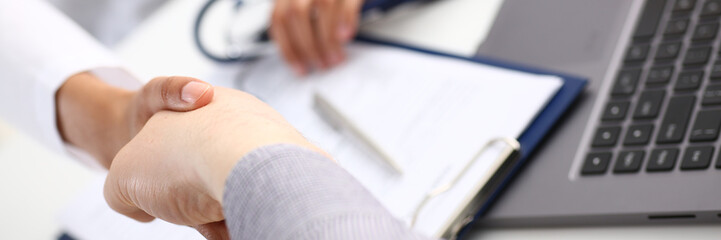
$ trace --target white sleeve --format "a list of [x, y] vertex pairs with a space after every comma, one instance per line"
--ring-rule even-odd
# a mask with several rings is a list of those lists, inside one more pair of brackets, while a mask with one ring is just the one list
[[66, 16], [44, 1], [38, 0], [0, 0], [0, 117], [15, 126], [39, 140], [51, 149], [65, 153], [66, 149], [57, 130], [55, 104], [55, 93], [68, 77], [80, 72], [102, 67], [116, 67], [120, 65], [116, 57], [108, 50]]

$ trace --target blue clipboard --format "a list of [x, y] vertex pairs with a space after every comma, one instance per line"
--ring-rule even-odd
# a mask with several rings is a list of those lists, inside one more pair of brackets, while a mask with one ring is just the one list
[[493, 182], [486, 196], [471, 221], [464, 222], [456, 237], [460, 237], [467, 232], [474, 219], [478, 219], [486, 212], [493, 202], [500, 194], [503, 188], [509, 183], [511, 179], [520, 169], [544, 138], [580, 95], [587, 84], [587, 79], [566, 74], [554, 72], [494, 59], [477, 56], [471, 58], [453, 55], [424, 49], [398, 43], [380, 40], [364, 36], [358, 36], [355, 40], [363, 42], [395, 47], [433, 55], [441, 56], [509, 69], [530, 73], [557, 76], [563, 80], [563, 84], [556, 94], [530, 124], [517, 140], [521, 146], [520, 157], [515, 161], [509, 163], [496, 173], [489, 183]]

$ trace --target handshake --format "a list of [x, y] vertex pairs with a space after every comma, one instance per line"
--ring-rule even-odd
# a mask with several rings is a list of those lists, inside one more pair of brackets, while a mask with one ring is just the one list
[[273, 109], [249, 94], [225, 88], [210, 89], [212, 100], [207, 105], [188, 112], [175, 112], [163, 111], [155, 113], [132, 140], [119, 151], [110, 166], [105, 186], [105, 198], [111, 208], [138, 221], [148, 221], [158, 218], [177, 224], [192, 226], [209, 239], [229, 239], [224, 220], [222, 200], [226, 179], [234, 166], [243, 156], [260, 147], [284, 143], [297, 145], [322, 153], [322, 151], [308, 142]]
[[290, 145], [334, 165], [323, 151], [311, 144], [278, 113], [255, 97], [240, 91], [212, 86], [199, 80], [185, 77], [162, 77], [154, 79], [137, 92], [125, 91], [107, 85], [90, 73], [81, 73], [68, 79], [56, 94], [58, 121], [58, 127], [65, 140], [88, 151], [109, 170], [105, 185], [104, 193], [107, 203], [116, 211], [136, 220], [146, 222], [158, 218], [177, 224], [191, 226], [210, 239], [229, 239], [223, 211], [223, 196], [226, 180], [237, 163], [251, 152], [262, 147], [281, 144]]
[[108, 86], [91, 74], [83, 73], [70, 77], [56, 93], [58, 127], [65, 141], [86, 150], [109, 169], [104, 189], [105, 199], [112, 209], [133, 219], [145, 222], [158, 218], [177, 224], [191, 226], [210, 239], [227, 239], [231, 237], [245, 239], [424, 239], [390, 214], [356, 179], [337, 165], [327, 153], [310, 143], [278, 113], [255, 97], [240, 91], [211, 86], [199, 80], [185, 77], [162, 77], [154, 79], [137, 92], [127, 91]]

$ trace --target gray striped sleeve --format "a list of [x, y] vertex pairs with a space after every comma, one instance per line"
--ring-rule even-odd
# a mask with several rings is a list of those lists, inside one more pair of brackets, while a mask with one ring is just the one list
[[232, 239], [424, 239], [395, 218], [357, 181], [347, 172], [332, 161], [322, 155], [298, 146], [282, 144], [262, 147], [245, 156], [233, 169], [226, 182], [226, 188], [224, 196], [224, 211], [228, 228]]

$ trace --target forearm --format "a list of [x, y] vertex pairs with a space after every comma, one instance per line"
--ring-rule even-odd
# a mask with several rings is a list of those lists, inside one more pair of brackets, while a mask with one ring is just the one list
[[70, 77], [60, 88], [56, 94], [56, 101], [57, 127], [63, 140], [90, 153], [102, 165], [107, 168], [118, 150], [131, 138], [131, 134], [126, 127], [129, 121], [127, 113], [132, 92], [111, 86], [102, 81], [94, 75], [89, 73], [80, 73]]
[[260, 148], [248, 154], [235, 166], [227, 180], [223, 204], [228, 229], [233, 239], [424, 239], [395, 218], [366, 190], [352, 176], [331, 160], [321, 154], [293, 145], [273, 145]]

